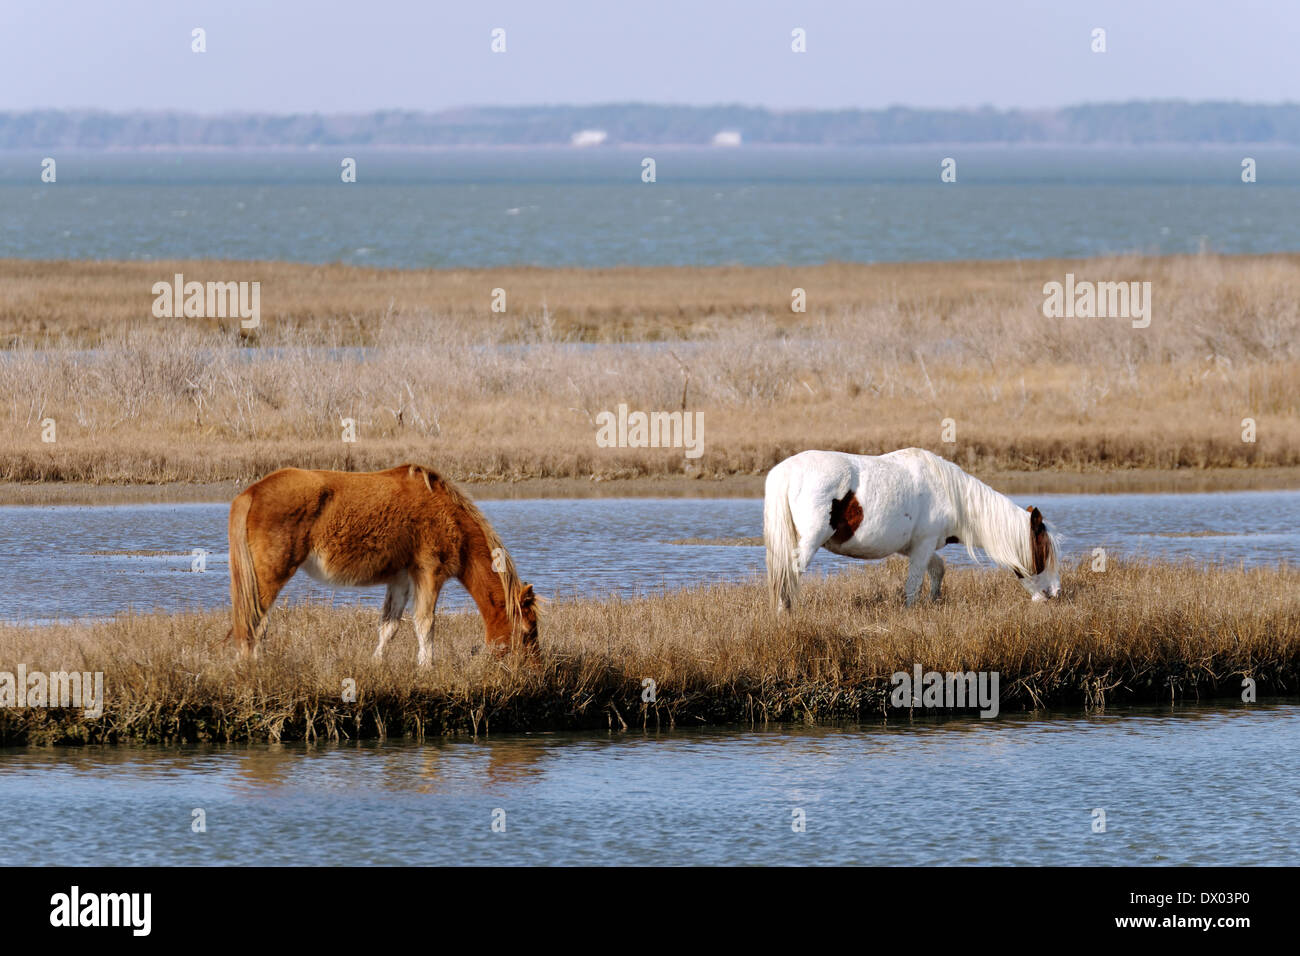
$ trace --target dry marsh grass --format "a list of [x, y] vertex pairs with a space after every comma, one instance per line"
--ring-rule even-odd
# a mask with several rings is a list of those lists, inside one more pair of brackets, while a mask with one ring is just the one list
[[[1252, 468], [1166, 469], [1078, 472], [985, 471], [981, 477], [1006, 494], [1188, 493], [1245, 490], [1272, 490], [1300, 488], [1300, 466], [1282, 467], [1257, 466]], [[712, 475], [708, 480], [691, 480], [681, 475], [644, 476], [607, 480], [599, 476], [521, 479], [512, 481], [475, 481], [469, 488], [476, 500], [503, 499], [645, 497], [762, 498], [765, 474]], [[0, 506], [111, 505], [182, 502], [230, 502], [242, 487], [237, 481], [202, 484], [97, 484], [86, 482], [32, 483], [0, 482]]]
[[[0, 709], [0, 743], [322, 739], [729, 722], [816, 721], [877, 717], [908, 720], [908, 711], [888, 707], [891, 674], [921, 665], [926, 671], [998, 671], [1002, 710], [1081, 705], [1094, 710], [1122, 702], [1240, 696], [1244, 676], [1256, 680], [1259, 693], [1296, 695], [1300, 680], [1300, 570], [1285, 566], [1250, 570], [1113, 562], [1104, 574], [1079, 565], [1066, 573], [1062, 600], [1030, 603], [1008, 575], [972, 570], [950, 571], [941, 603], [901, 607], [901, 565], [865, 565], [860, 573], [808, 583], [805, 604], [792, 622], [774, 619], [757, 584], [720, 585], [631, 599], [561, 602], [547, 609], [538, 661], [471, 653], [482, 643], [481, 623], [469, 614], [439, 615], [434, 667], [418, 671], [410, 623], [404, 623], [382, 662], [373, 662], [376, 611], [305, 605], [274, 611], [267, 645], [257, 662], [240, 662], [221, 642], [227, 623], [222, 613], [122, 615], [103, 623], [38, 627], [0, 626], [0, 668], [104, 671], [108, 706], [97, 720], [72, 710]], [[357, 702], [342, 701], [343, 681], [356, 680]], [[644, 678], [656, 682], [655, 702], [642, 701]]]
[[[777, 268], [437, 271], [397, 271], [266, 263], [0, 263], [0, 426], [12, 439], [0, 460], [0, 480], [14, 482], [243, 482], [281, 466], [381, 468], [403, 460], [424, 461], [465, 482], [759, 475], [793, 451], [813, 446], [872, 453], [910, 445], [932, 448], [980, 475], [1007, 472], [1295, 468], [1300, 455], [1300, 256], [1208, 256]], [[150, 285], [176, 271], [189, 277], [262, 281], [263, 325], [253, 341], [207, 320], [159, 320], [150, 315]], [[1069, 273], [1099, 281], [1151, 281], [1154, 315], [1149, 329], [1133, 329], [1127, 319], [1045, 319], [1042, 286]], [[623, 403], [633, 409], [702, 411], [705, 455], [686, 460], [679, 449], [597, 448], [595, 415]], [[491, 288], [507, 288], [509, 313], [489, 312]], [[807, 289], [809, 312], [790, 313], [790, 289]], [[344, 418], [357, 422], [357, 442], [342, 442]], [[1257, 421], [1257, 441], [1242, 441], [1244, 418]], [[941, 421], [956, 424], [956, 443], [941, 442]], [[41, 441], [46, 419], [56, 422], [57, 441]]]

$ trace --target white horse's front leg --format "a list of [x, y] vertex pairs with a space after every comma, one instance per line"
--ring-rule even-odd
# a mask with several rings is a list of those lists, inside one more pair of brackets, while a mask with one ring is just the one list
[[909, 565], [904, 592], [905, 603], [909, 608], [915, 604], [925, 577], [926, 570], [932, 556], [936, 556], [934, 546], [916, 546], [909, 555]]
[[930, 597], [932, 601], [938, 601], [940, 597], [941, 587], [945, 571], [945, 563], [936, 551], [930, 558], [927, 566], [930, 579]]

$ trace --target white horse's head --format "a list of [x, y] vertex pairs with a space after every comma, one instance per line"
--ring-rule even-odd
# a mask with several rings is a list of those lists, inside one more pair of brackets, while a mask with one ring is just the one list
[[1026, 575], [1017, 570], [1016, 574], [1022, 585], [1036, 602], [1056, 597], [1060, 591], [1059, 563], [1055, 536], [1050, 532], [1038, 508], [1030, 506], [1028, 510], [1030, 515], [1029, 525], [1030, 547], [1033, 563], [1033, 575]]

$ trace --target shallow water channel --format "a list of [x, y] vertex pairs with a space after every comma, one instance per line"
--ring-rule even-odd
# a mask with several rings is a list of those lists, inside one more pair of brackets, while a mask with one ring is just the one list
[[[132, 608], [139, 611], [217, 608], [229, 604], [225, 504], [0, 507], [0, 620], [34, 621], [105, 616]], [[757, 499], [633, 499], [486, 500], [481, 506], [511, 550], [522, 576], [548, 597], [600, 596], [612, 593], [629, 594], [719, 580], [739, 580], [758, 574], [764, 565], [762, 547], [673, 544], [682, 539], [758, 538], [762, 531], [762, 501]], [[1018, 503], [1038, 505], [1063, 536], [1067, 557], [1105, 548], [1108, 554], [1253, 565], [1300, 560], [1300, 490], [1190, 494], [1060, 495], [1014, 496]], [[379, 606], [383, 589], [331, 590], [300, 573], [286, 588], [280, 601], [315, 599]], [[845, 572], [861, 564], [821, 551], [810, 568], [814, 573]], [[457, 582], [449, 584], [439, 610], [463, 608], [469, 601]], [[941, 552], [952, 567], [971, 564], [963, 549], [951, 545]], [[205, 552], [201, 571], [195, 571], [195, 549]]]

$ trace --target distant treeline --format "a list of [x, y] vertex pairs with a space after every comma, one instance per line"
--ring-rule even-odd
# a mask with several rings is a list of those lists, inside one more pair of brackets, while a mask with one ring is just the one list
[[1300, 144], [1300, 104], [1259, 105], [1164, 101], [1084, 105], [1051, 110], [933, 110], [896, 107], [882, 110], [780, 111], [738, 106], [701, 107], [639, 104], [465, 108], [438, 112], [384, 111], [362, 114], [250, 114], [201, 115], [188, 113], [68, 111], [0, 112], [0, 148], [392, 146], [513, 146], [566, 144], [581, 130], [603, 130], [606, 144], [708, 144], [719, 131], [739, 131], [745, 143], [807, 145], [890, 145], [936, 143], [1056, 143], [1060, 144], [1247, 143]]

